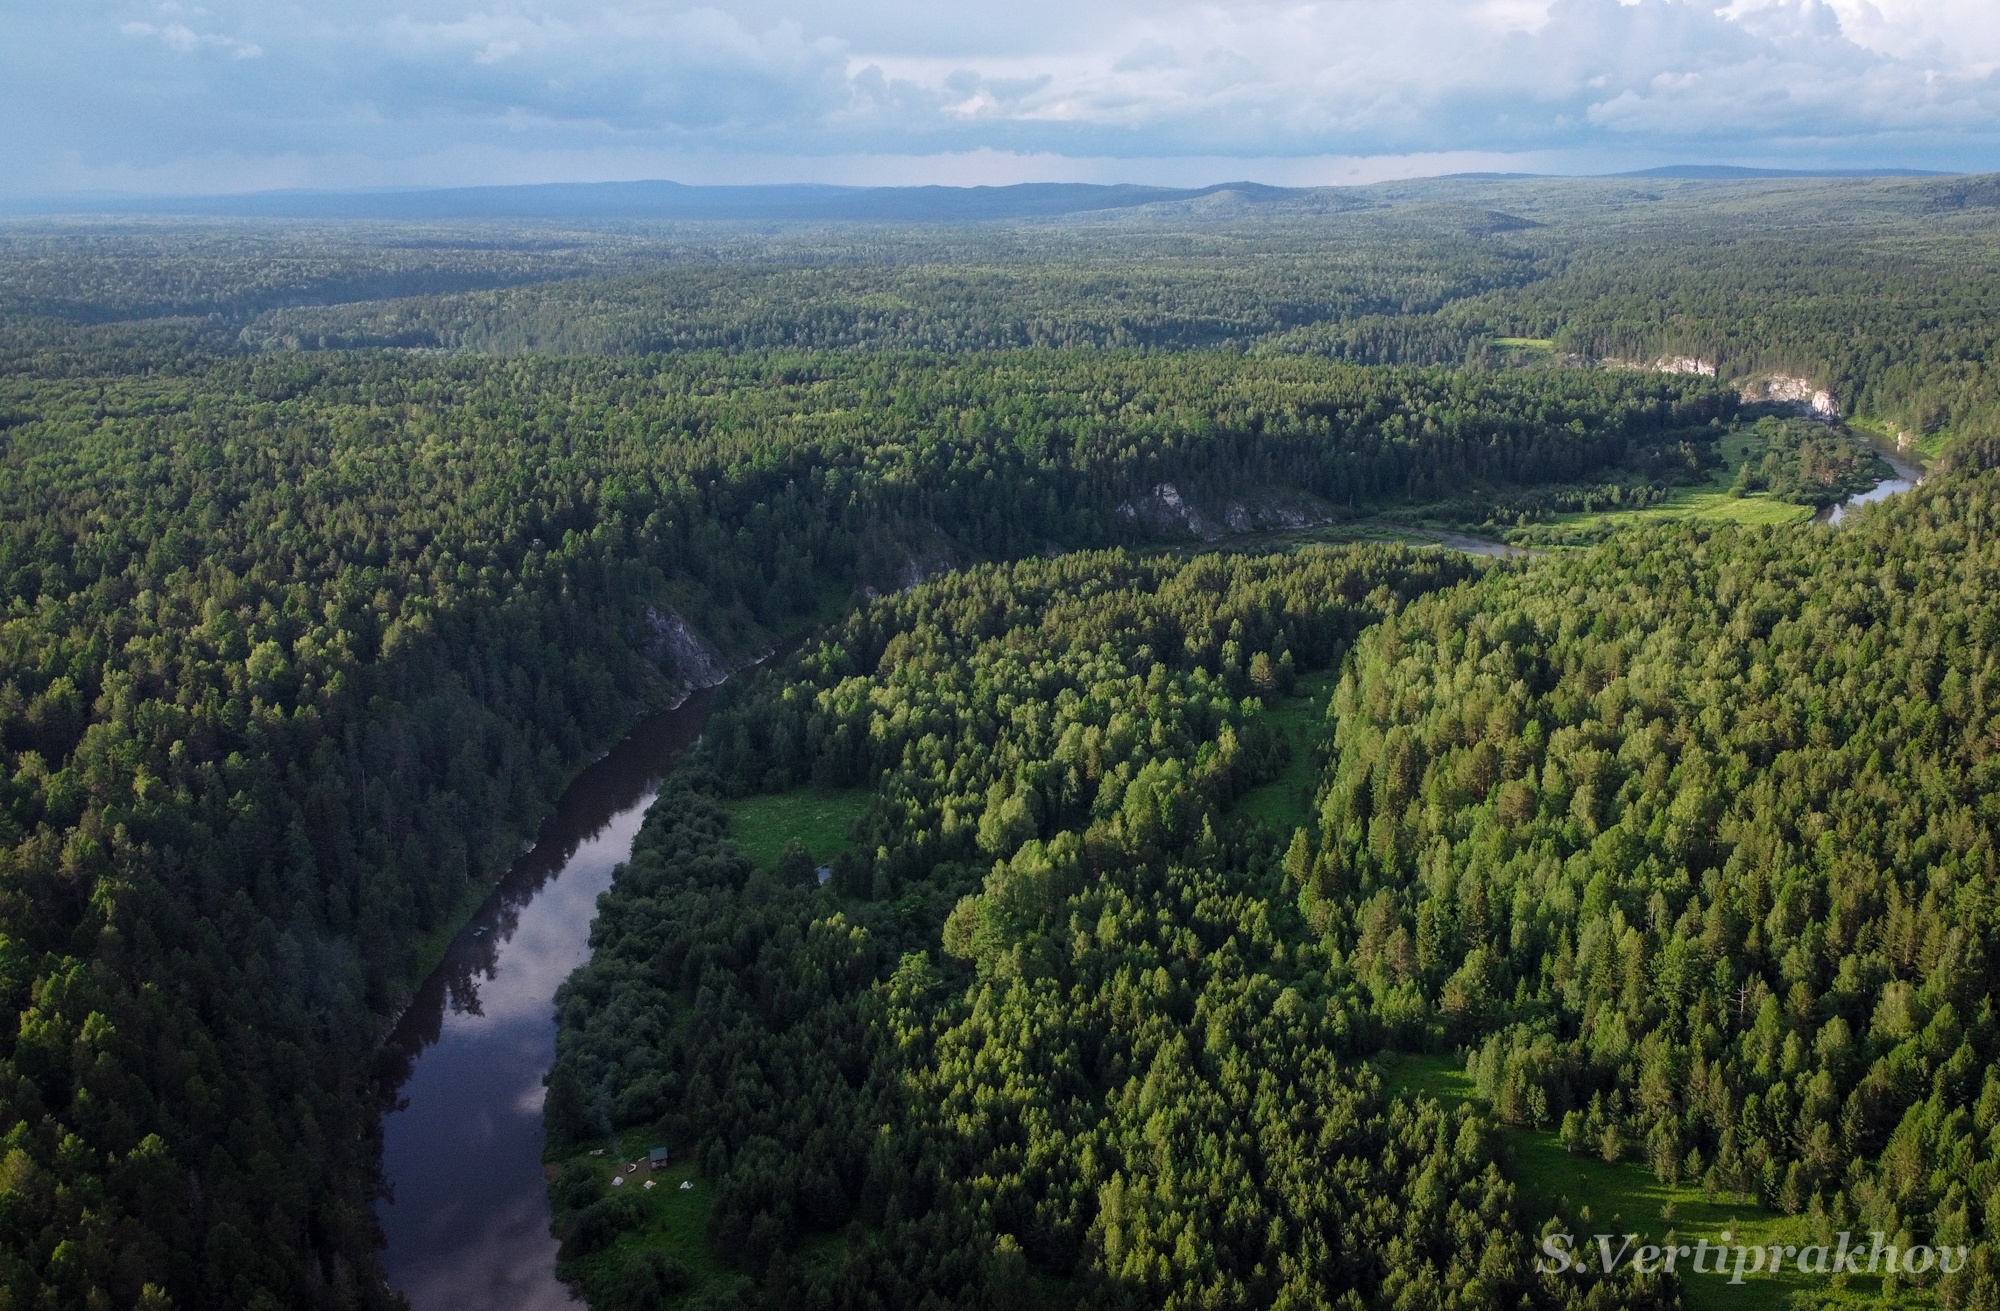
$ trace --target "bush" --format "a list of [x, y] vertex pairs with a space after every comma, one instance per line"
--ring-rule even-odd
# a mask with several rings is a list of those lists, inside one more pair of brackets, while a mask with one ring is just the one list
[[598, 1172], [581, 1161], [566, 1166], [551, 1193], [557, 1209], [564, 1211], [582, 1211], [605, 1196], [606, 1188]]
[[607, 1311], [655, 1311], [692, 1286], [695, 1277], [688, 1267], [669, 1254], [653, 1248], [632, 1254], [625, 1260], [610, 1283]]
[[564, 1259], [586, 1255], [609, 1248], [622, 1233], [638, 1226], [643, 1218], [643, 1209], [638, 1197], [624, 1194], [614, 1194], [600, 1198], [577, 1213], [564, 1240]]

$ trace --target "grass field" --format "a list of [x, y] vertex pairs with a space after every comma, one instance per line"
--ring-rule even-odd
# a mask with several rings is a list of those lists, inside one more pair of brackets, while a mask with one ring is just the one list
[[1720, 487], [1685, 487], [1676, 489], [1663, 504], [1610, 514], [1579, 514], [1563, 517], [1558, 522], [1586, 522], [1602, 519], [1631, 523], [1676, 519], [1698, 519], [1754, 525], [1778, 525], [1804, 522], [1813, 516], [1812, 508], [1780, 501], [1763, 492], [1738, 497], [1730, 494], [1726, 483]]
[[1775, 526], [1801, 523], [1813, 518], [1811, 507], [1792, 504], [1762, 492], [1738, 496], [1730, 493], [1740, 467], [1748, 460], [1762, 454], [1762, 443], [1746, 428], [1726, 434], [1717, 444], [1722, 463], [1703, 484], [1675, 488], [1664, 502], [1642, 508], [1568, 513], [1509, 533], [1509, 540], [1533, 545], [1560, 545], [1567, 538], [1588, 540], [1591, 531], [1651, 522], [1692, 519], [1748, 525]]
[[819, 861], [826, 861], [850, 848], [848, 832], [853, 821], [864, 812], [872, 793], [865, 789], [822, 790], [804, 786], [781, 793], [757, 794], [726, 802], [732, 818], [731, 835], [761, 865], [773, 869], [788, 843], [795, 838]]
[[1518, 337], [1500, 337], [1494, 339], [1494, 345], [1511, 349], [1520, 349], [1540, 351], [1551, 351], [1554, 346], [1554, 339]]
[[[1626, 1233], [1640, 1234], [1633, 1246], [1664, 1243], [1689, 1244], [1705, 1238], [1715, 1245], [1727, 1231], [1732, 1245], [1751, 1247], [1785, 1243], [1801, 1248], [1817, 1242], [1805, 1217], [1785, 1217], [1754, 1203], [1740, 1203], [1723, 1196], [1711, 1201], [1698, 1184], [1670, 1186], [1659, 1181], [1647, 1167], [1627, 1160], [1616, 1164], [1563, 1151], [1556, 1132], [1503, 1128], [1501, 1135], [1508, 1176], [1516, 1182], [1523, 1227], [1535, 1233], [1549, 1216], [1568, 1215], [1588, 1233], [1614, 1233], [1614, 1250]], [[1747, 1276], [1739, 1285], [1721, 1277], [1685, 1274], [1681, 1281], [1688, 1311], [1798, 1311], [1822, 1307], [1929, 1308], [1937, 1304], [1927, 1293], [1909, 1290], [1885, 1299], [1879, 1277], [1852, 1276], [1850, 1286], [1836, 1289], [1830, 1276], [1806, 1275], [1788, 1267], [1784, 1277]], [[1387, 1053], [1375, 1062], [1392, 1094], [1405, 1097], [1428, 1096], [1449, 1107], [1476, 1099], [1473, 1085], [1454, 1057]]]
[[794, 617], [781, 628], [780, 637], [790, 638], [829, 627], [842, 619], [862, 601], [853, 584], [828, 572], [816, 572], [814, 579], [815, 608], [812, 613]]
[[[695, 1276], [694, 1291], [736, 1275], [711, 1254], [704, 1237], [713, 1206], [713, 1191], [691, 1159], [675, 1160], [667, 1169], [654, 1173], [645, 1164], [647, 1151], [658, 1141], [651, 1131], [633, 1131], [620, 1135], [601, 1158], [583, 1152], [550, 1168], [552, 1178], [555, 1170], [579, 1163], [601, 1176], [608, 1186], [613, 1175], [622, 1175], [626, 1182], [619, 1188], [641, 1198], [644, 1219], [640, 1226], [622, 1234], [612, 1246], [575, 1262], [575, 1272], [591, 1284], [610, 1278], [632, 1253], [650, 1249], [662, 1250], [682, 1262]], [[636, 1162], [640, 1166], [634, 1174], [625, 1168]], [[651, 1190], [643, 1187], [649, 1179], [656, 1185]], [[682, 1189], [682, 1182], [692, 1182], [693, 1188]]]
[[1321, 778], [1312, 747], [1324, 724], [1324, 713], [1335, 675], [1325, 671], [1300, 679], [1295, 696], [1275, 700], [1266, 709], [1267, 718], [1291, 739], [1292, 752], [1285, 770], [1276, 778], [1244, 794], [1237, 802], [1238, 813], [1267, 825], [1287, 837], [1292, 829], [1309, 823], [1311, 804]]

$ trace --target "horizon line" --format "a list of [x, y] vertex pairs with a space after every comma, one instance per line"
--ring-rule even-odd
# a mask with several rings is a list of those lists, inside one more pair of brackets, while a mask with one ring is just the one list
[[1185, 187], [1139, 182], [1090, 182], [1052, 179], [998, 183], [848, 183], [807, 181], [692, 183], [664, 177], [523, 182], [267, 188], [181, 192], [93, 189], [0, 196], [0, 210], [21, 206], [45, 207], [81, 203], [148, 204], [290, 199], [443, 196], [479, 193], [657, 187], [697, 192], [815, 191], [825, 193], [886, 193], [901, 192], [991, 193], [1060, 188], [1072, 191], [1119, 191], [1183, 197], [1247, 188], [1290, 195], [1359, 190], [1416, 182], [1455, 181], [1564, 181], [1657, 180], [1706, 181], [1919, 179], [1981, 176], [1983, 171], [1926, 169], [1890, 166], [1789, 169], [1723, 164], [1680, 163], [1639, 169], [1593, 172], [1456, 171], [1363, 182], [1296, 184], [1267, 183], [1244, 177]]

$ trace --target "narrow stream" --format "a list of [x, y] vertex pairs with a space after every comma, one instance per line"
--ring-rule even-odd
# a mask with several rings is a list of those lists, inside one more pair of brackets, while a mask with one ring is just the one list
[[390, 1282], [417, 1311], [530, 1311], [574, 1305], [554, 1271], [556, 1253], [541, 1163], [543, 1077], [553, 1060], [556, 1027], [552, 999], [557, 986], [585, 960], [597, 896], [610, 885], [613, 868], [628, 857], [640, 823], [673, 759], [698, 738], [714, 694], [698, 690], [677, 709], [648, 717], [606, 756], [585, 769], [566, 791], [531, 849], [519, 859], [453, 942], [385, 1046], [384, 1169], [391, 1195], [376, 1206], [387, 1244], [382, 1258]]

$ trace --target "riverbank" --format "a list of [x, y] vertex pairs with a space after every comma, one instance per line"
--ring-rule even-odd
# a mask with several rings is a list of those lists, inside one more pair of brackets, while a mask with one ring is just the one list
[[[589, 935], [598, 900], [625, 859], [662, 779], [702, 732], [716, 689], [694, 688], [672, 708], [646, 715], [607, 752], [578, 772], [528, 847], [469, 913], [393, 1028], [382, 1049], [384, 1196], [376, 1211], [384, 1236], [383, 1264], [392, 1285], [419, 1311], [477, 1305], [488, 1311], [547, 1311], [573, 1304], [568, 1290], [555, 1276], [556, 1250], [542, 1164], [542, 1080], [554, 1058], [556, 989], [589, 955]], [[804, 628], [731, 673], [732, 678], [790, 653], [812, 630]]]
[[1878, 448], [1878, 452], [1895, 472], [1895, 477], [1881, 481], [1867, 491], [1857, 494], [1841, 504], [1830, 508], [1825, 516], [1827, 523], [1838, 524], [1849, 513], [1863, 505], [1884, 499], [1888, 496], [1911, 490], [1924, 481], [1925, 469], [1905, 455]]

